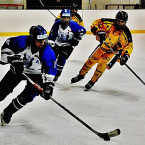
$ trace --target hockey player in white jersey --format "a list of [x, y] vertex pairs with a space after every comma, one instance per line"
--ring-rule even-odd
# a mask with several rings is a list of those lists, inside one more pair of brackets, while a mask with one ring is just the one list
[[57, 81], [58, 78], [61, 74], [67, 59], [68, 59], [71, 54], [73, 50], [78, 44], [80, 40], [81, 40], [83, 35], [86, 33], [86, 29], [78, 24], [76, 23], [78, 22], [71, 21], [71, 17], [70, 10], [66, 9], [64, 9], [61, 13], [61, 18], [57, 21], [53, 25], [49, 35], [48, 39], [54, 42], [54, 45], [53, 50], [55, 51], [57, 62], [57, 74], [54, 79], [54, 81]]
[[13, 114], [23, 107], [29, 102], [33, 101], [33, 100], [36, 96], [40, 95], [46, 100], [50, 99], [50, 95], [52, 97], [54, 84], [53, 80], [55, 76], [57, 71], [56, 65], [56, 59], [55, 54], [51, 47], [47, 44], [47, 32], [42, 26], [38, 25], [36, 26], [32, 26], [29, 31], [30, 35], [28, 36], [24, 36], [12, 37], [6, 40], [7, 41], [3, 44], [1, 52], [1, 59], [7, 63], [10, 63], [10, 69], [3, 78], [0, 83], [0, 91], [1, 89], [0, 97], [0, 101], [3, 101], [9, 94], [13, 92], [13, 90], [24, 78], [22, 73], [24, 73], [28, 75], [31, 79], [37, 83], [43, 88], [44, 92], [41, 93], [40, 91], [29, 82], [27, 81], [26, 85], [23, 91], [14, 99], [12, 101], [4, 110], [1, 114], [1, 123], [2, 125], [7, 124], [9, 123]]

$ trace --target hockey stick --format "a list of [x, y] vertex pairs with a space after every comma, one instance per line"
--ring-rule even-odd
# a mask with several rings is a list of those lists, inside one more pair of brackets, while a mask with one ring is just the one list
[[[106, 141], [109, 141], [110, 139], [110, 137], [114, 137], [119, 135], [120, 133], [120, 129], [116, 129], [110, 132], [104, 133], [102, 133], [98, 132], [91, 127], [83, 121], [69, 110], [62, 105], [53, 98], [51, 97], [49, 98], [64, 110], [72, 116], [82, 124], [94, 133], [101, 138], [102, 138]], [[27, 75], [23, 73], [23, 76], [33, 85], [38, 89], [41, 91], [43, 91], [43, 88], [42, 88], [28, 77]]]
[[[110, 137], [114, 137], [119, 135], [120, 133], [120, 129], [116, 129], [110, 132], [105, 133], [101, 133], [95, 130], [83, 121], [69, 110], [62, 105], [53, 98], [51, 97], [49, 98], [64, 110], [72, 116], [82, 124], [98, 136], [106, 141], [109, 141], [110, 139]], [[38, 90], [43, 91], [43, 88], [42, 88], [30, 78], [24, 73], [22, 73], [25, 78], [34, 86], [35, 86]], [[1, 60], [0, 59], [0, 64], [4, 65], [6, 64], [8, 63], [6, 63]]]
[[[145, 82], [132, 70], [126, 63], [125, 66], [138, 78], [145, 86]], [[116, 55], [117, 55], [113, 49], [104, 41], [103, 43]]]
[[[43, 0], [39, 0], [40, 3], [44, 8], [45, 6], [42, 1]], [[57, 18], [48, 8], [47, 10], [56, 18]]]
[[5, 62], [1, 60], [0, 60], [0, 64], [4, 65], [7, 64], [9, 64]]

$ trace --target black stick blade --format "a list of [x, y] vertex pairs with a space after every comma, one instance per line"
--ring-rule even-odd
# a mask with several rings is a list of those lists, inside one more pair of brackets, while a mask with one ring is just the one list
[[110, 132], [104, 133], [97, 133], [97, 134], [101, 139], [102, 137], [105, 141], [109, 141], [110, 139], [110, 137], [114, 137], [119, 135], [121, 131], [119, 130], [121, 129], [117, 129]]

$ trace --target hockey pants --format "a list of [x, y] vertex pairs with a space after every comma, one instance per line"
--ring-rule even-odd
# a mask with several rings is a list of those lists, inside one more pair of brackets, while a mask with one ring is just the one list
[[57, 76], [60, 76], [61, 74], [67, 59], [68, 59], [71, 54], [73, 50], [74, 49], [70, 46], [65, 46], [67, 47], [56, 47], [54, 50], [56, 55], [57, 61]]
[[107, 64], [111, 59], [111, 58], [115, 55], [111, 53], [107, 53], [100, 49], [102, 48], [98, 47], [91, 55], [85, 63], [79, 73], [81, 74], [79, 75], [85, 75], [92, 67], [93, 66], [97, 63], [98, 63], [97, 67], [94, 73], [94, 74], [91, 79], [92, 82], [96, 82], [101, 76], [104, 72], [106, 68]]

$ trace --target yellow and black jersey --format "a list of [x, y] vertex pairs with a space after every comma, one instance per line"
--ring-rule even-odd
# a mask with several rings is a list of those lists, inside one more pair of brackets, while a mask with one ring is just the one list
[[133, 45], [132, 36], [130, 31], [128, 27], [126, 26], [121, 29], [117, 29], [115, 26], [115, 19], [101, 18], [103, 19], [98, 19], [93, 22], [91, 26], [91, 33], [92, 31], [93, 35], [95, 35], [97, 40], [99, 40], [98, 32], [105, 32], [105, 41], [107, 41], [107, 43], [110, 43], [111, 47], [115, 45], [115, 43], [116, 43], [120, 42], [121, 46], [120, 45], [120, 49], [122, 49], [122, 56], [125, 52], [126, 53], [130, 56], [130, 53], [131, 55], [133, 49]]
[[78, 13], [74, 13], [72, 14], [71, 15], [71, 20], [72, 20], [78, 23], [79, 25], [84, 27], [84, 25], [83, 21], [81, 17]]
[[111, 19], [98, 19], [94, 21], [91, 26], [91, 31], [94, 35], [99, 31], [103, 31], [108, 32], [109, 31], [112, 24], [113, 24], [113, 20]]

